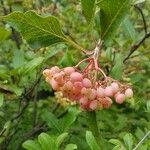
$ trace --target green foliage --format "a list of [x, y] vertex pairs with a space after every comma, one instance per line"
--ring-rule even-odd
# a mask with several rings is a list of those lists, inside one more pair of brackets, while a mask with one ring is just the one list
[[49, 127], [51, 128], [51, 127], [55, 129], [58, 133], [61, 133], [67, 131], [69, 128], [75, 121], [80, 111], [76, 110], [78, 109], [72, 108], [70, 109], [69, 109], [67, 114], [62, 118], [61, 119], [57, 119], [57, 117], [53, 114], [50, 112], [46, 111], [42, 113], [42, 117], [44, 121], [46, 121]]
[[111, 71], [112, 78], [113, 77], [116, 79], [121, 79], [122, 78], [123, 66], [123, 60], [121, 55], [120, 54], [116, 54], [115, 57], [115, 64]]
[[107, 0], [103, 0], [101, 1], [100, 1], [98, 5], [100, 8], [100, 16], [101, 32], [101, 38], [105, 40], [110, 39], [112, 35], [112, 33], [113, 35], [120, 24], [121, 22], [127, 14], [127, 13], [129, 9], [129, 4], [130, 0], [112, 0], [114, 1]]
[[[45, 133], [41, 133], [38, 137], [38, 141], [28, 140], [27, 141], [23, 143], [23, 147], [28, 150], [59, 150], [59, 149], [61, 145], [67, 137], [68, 135], [68, 133], [63, 133], [57, 137], [53, 137]], [[74, 144], [67, 144], [65, 148], [65, 150], [72, 150], [77, 149], [77, 146]]]
[[48, 17], [42, 17], [38, 15], [34, 12], [33, 11], [29, 11], [24, 14], [20, 12], [15, 12], [9, 15], [4, 17], [3, 19], [6, 21], [20, 32], [30, 45], [34, 48], [38, 48], [45, 47], [58, 42], [62, 42], [66, 41], [65, 35], [62, 32], [59, 22], [56, 18], [52, 16]]
[[[99, 63], [106, 73], [118, 80], [122, 80], [133, 87], [134, 93], [134, 100], [128, 99], [130, 103], [126, 103], [117, 106], [114, 102], [112, 108], [105, 110], [101, 110], [97, 112], [97, 119], [98, 125], [102, 139], [100, 142], [104, 150], [133, 150], [137, 145], [149, 131], [150, 127], [150, 96], [149, 92], [150, 86], [150, 82], [149, 78], [150, 72], [150, 55], [149, 51], [150, 45], [149, 39], [145, 40], [144, 44], [139, 47], [131, 56], [126, 63], [123, 63], [124, 58], [128, 55], [130, 48], [141, 40], [144, 34], [143, 26], [143, 22], [139, 12], [134, 9], [133, 5], [138, 4], [144, 14], [147, 26], [149, 32], [150, 16], [150, 1], [140, 0], [83, 0], [79, 1], [73, 0], [66, 0], [62, 1], [54, 0], [20, 0], [16, 1], [4, 0], [0, 0], [0, 19], [3, 19], [0, 23], [0, 150], [21, 150], [25, 149], [32, 150], [45, 150], [49, 149], [56, 150], [100, 150], [96, 136], [88, 129], [89, 121], [85, 113], [75, 106], [65, 106], [57, 103], [61, 98], [56, 98], [54, 92], [41, 76], [44, 69], [57, 65], [61, 68], [68, 66], [73, 66], [86, 57], [80, 50], [87, 49], [92, 50], [96, 45], [96, 41], [101, 37], [105, 44], [99, 57]], [[138, 146], [138, 150], [149, 150], [150, 144], [149, 136]], [[94, 27], [89, 30], [89, 26]], [[81, 44], [84, 48], [79, 46]]]
[[4, 98], [4, 95], [0, 93], [0, 108], [3, 104]]
[[96, 7], [96, 0], [81, 0], [81, 2], [83, 13], [88, 23], [89, 25], [93, 19], [94, 19]]
[[91, 131], [86, 131], [86, 140], [88, 144], [89, 145], [91, 150], [99, 150], [100, 149], [96, 141], [94, 136], [93, 135]]
[[10, 36], [11, 32], [8, 30], [2, 27], [0, 27], [0, 41], [2, 41], [6, 39]]

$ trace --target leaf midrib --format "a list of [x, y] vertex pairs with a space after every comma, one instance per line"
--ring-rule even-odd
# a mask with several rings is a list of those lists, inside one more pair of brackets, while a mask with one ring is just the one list
[[[38, 26], [31, 24], [27, 21], [26, 20], [26, 18], [27, 20], [26, 15], [22, 14], [24, 17], [25, 15], [25, 18], [21, 16], [20, 16], [22, 20], [25, 20], [27, 23], [29, 25], [42, 31], [54, 36], [59, 38], [65, 41], [67, 41], [67, 39], [62, 37], [63, 36], [60, 36], [56, 34], [53, 34], [55, 33], [54, 30], [53, 30], [54, 33], [50, 32], [42, 28], [41, 28]], [[20, 22], [24, 23], [21, 21], [20, 21]], [[61, 32], [63, 35], [62, 31]], [[41, 18], [42, 18], [42, 17], [41, 16]], [[65, 36], [65, 35], [64, 34], [64, 36]]]
[[126, 0], [125, 1], [122, 6], [121, 8], [120, 6], [120, 8], [117, 12], [113, 19], [112, 20], [112, 21], [109, 25], [107, 29], [104, 33], [102, 37], [102, 39], [103, 39], [111, 27], [117, 17], [119, 13], [125, 5], [125, 3], [128, 1]]

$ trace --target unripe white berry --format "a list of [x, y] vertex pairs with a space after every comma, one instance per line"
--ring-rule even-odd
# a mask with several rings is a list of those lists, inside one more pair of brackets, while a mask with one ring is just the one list
[[128, 99], [129, 98], [133, 97], [133, 93], [132, 89], [129, 88], [125, 90], [125, 95]]
[[113, 93], [114, 93], [118, 92], [119, 88], [119, 85], [117, 83], [113, 82], [111, 85], [112, 89], [113, 89]]

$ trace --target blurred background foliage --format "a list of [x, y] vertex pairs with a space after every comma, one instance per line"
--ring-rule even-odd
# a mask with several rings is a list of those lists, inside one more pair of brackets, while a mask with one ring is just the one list
[[[62, 44], [53, 45], [49, 47], [38, 49], [32, 49], [21, 36], [21, 35], [6, 23], [0, 21], [0, 149], [5, 150], [20, 150], [24, 148], [29, 149], [40, 149], [39, 142], [42, 146], [42, 138], [51, 140], [54, 147], [45, 147], [41, 149], [57, 149], [55, 148], [70, 150], [72, 149], [87, 150], [91, 148], [88, 138], [92, 138], [87, 128], [87, 120], [84, 112], [80, 112], [79, 107], [74, 107], [62, 106], [57, 103], [57, 99], [54, 95], [54, 91], [46, 84], [42, 75], [43, 68], [49, 68], [55, 65], [63, 67], [68, 66], [73, 66], [85, 57], [83, 53], [73, 47]], [[119, 106], [114, 104], [112, 108], [108, 110], [102, 110], [97, 112], [98, 122], [103, 140], [103, 150], [112, 150], [116, 144], [116, 150], [129, 150], [134, 148], [137, 144], [146, 134], [150, 129], [150, 38], [145, 41], [131, 56], [125, 63], [122, 63], [128, 54], [131, 47], [141, 39], [144, 35], [143, 21], [138, 10], [132, 6], [127, 16], [115, 33], [110, 42], [106, 43], [99, 60], [104, 70], [113, 77], [124, 81], [131, 84], [134, 90], [134, 99], [129, 102]], [[24, 11], [33, 10], [40, 14], [45, 16], [52, 15], [56, 16], [59, 20], [65, 33], [78, 42], [84, 47], [90, 50], [94, 49], [100, 33], [99, 20], [99, 15], [96, 16], [94, 25], [89, 27], [82, 13], [80, 1], [78, 0], [0, 0], [0, 16], [6, 15], [12, 12], [17, 11], [26, 12]], [[132, 3], [138, 3], [144, 14], [148, 30], [150, 31], [150, 0], [139, 0]], [[138, 148], [140, 150], [150, 150], [150, 139], [147, 138]], [[60, 142], [58, 138], [61, 134], [63, 143]], [[58, 140], [60, 144], [53, 142]], [[30, 139], [30, 141], [25, 141]], [[22, 148], [23, 141], [24, 143]]]

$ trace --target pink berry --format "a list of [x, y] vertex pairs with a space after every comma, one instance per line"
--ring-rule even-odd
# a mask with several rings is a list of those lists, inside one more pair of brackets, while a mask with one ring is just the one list
[[90, 102], [89, 107], [91, 110], [96, 110], [98, 105], [98, 104], [97, 100], [94, 100]]
[[82, 81], [83, 77], [81, 73], [77, 72], [73, 72], [70, 76], [70, 80], [73, 82], [80, 81]]
[[127, 90], [126, 88], [125, 95], [128, 99], [129, 98], [133, 97], [133, 93], [132, 89], [128, 88]]
[[86, 95], [90, 101], [91, 100], [92, 100], [96, 98], [96, 90], [94, 89], [89, 89], [87, 94]]
[[100, 98], [105, 96], [105, 90], [103, 88], [99, 87], [97, 90], [97, 97], [101, 97]]
[[105, 95], [111, 97], [113, 96], [113, 88], [110, 86], [109, 86], [105, 88]]
[[123, 103], [125, 99], [125, 95], [120, 93], [119, 93], [115, 95], [115, 99], [116, 103], [121, 104]]
[[92, 85], [91, 81], [87, 78], [84, 78], [82, 82], [84, 87], [86, 88], [90, 88]]
[[63, 87], [64, 90], [67, 91], [71, 92], [72, 88], [73, 90], [73, 85], [71, 81], [69, 81], [65, 83]]
[[87, 91], [87, 88], [83, 87], [81, 90], [81, 94], [84, 95], [86, 95]]
[[112, 88], [114, 93], [118, 92], [119, 88], [119, 85], [117, 83], [113, 82], [111, 85]]
[[83, 86], [82, 82], [77, 81], [79, 82], [74, 82], [74, 87], [81, 91], [81, 90], [83, 87]]
[[75, 69], [72, 67], [68, 67], [64, 68], [64, 70], [65, 74], [69, 75], [74, 72], [75, 72]]
[[86, 105], [88, 101], [89, 100], [85, 97], [81, 97], [79, 101], [81, 105]]
[[105, 105], [102, 106], [105, 108], [110, 108], [112, 104], [112, 100], [108, 97], [105, 97]]
[[57, 81], [57, 82], [61, 82], [62, 84], [63, 80], [63, 74], [59, 73], [55, 73], [57, 74], [54, 74], [53, 79]]
[[51, 85], [54, 90], [58, 90], [59, 89], [59, 85], [58, 82], [57, 82], [53, 79], [51, 79], [50, 82]]

